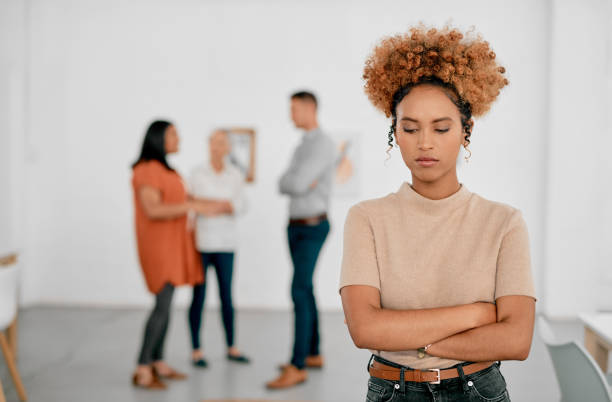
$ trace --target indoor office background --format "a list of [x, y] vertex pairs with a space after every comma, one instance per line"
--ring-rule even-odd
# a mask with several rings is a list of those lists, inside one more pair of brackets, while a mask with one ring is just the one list
[[[402, 32], [420, 21], [439, 26], [449, 23], [464, 29], [474, 26], [492, 45], [510, 81], [487, 117], [476, 120], [469, 164], [461, 163], [459, 178], [473, 192], [520, 208], [529, 227], [538, 313], [546, 316], [561, 339], [582, 341], [583, 327], [578, 314], [612, 310], [612, 121], [612, 0], [492, 1], [383, 1], [109, 0], [0, 0], [0, 256], [18, 253], [19, 281], [19, 367], [30, 401], [168, 401], [237, 398], [318, 401], [365, 400], [367, 351], [355, 349], [344, 325], [338, 290], [344, 220], [349, 207], [361, 200], [387, 195], [410, 177], [397, 148], [385, 155], [388, 120], [371, 106], [363, 91], [362, 70], [367, 54], [382, 36]], [[181, 138], [181, 151], [168, 160], [183, 176], [207, 158], [207, 136], [215, 127], [250, 127], [256, 129], [256, 179], [246, 187], [249, 210], [239, 221], [239, 245], [233, 282], [239, 344], [253, 358], [252, 366], [235, 368], [224, 361], [215, 279], [209, 281], [204, 336], [211, 367], [200, 372], [190, 367], [185, 307], [190, 303], [190, 288], [178, 289], [167, 347], [169, 362], [189, 373], [189, 380], [158, 394], [135, 389], [129, 383], [145, 317], [152, 304], [138, 263], [134, 233], [130, 164], [137, 158], [147, 124], [158, 116], [175, 122]], [[270, 392], [263, 385], [289, 356], [293, 322], [290, 292], [291, 262], [286, 241], [287, 199], [278, 193], [277, 182], [301, 136], [289, 119], [289, 97], [293, 90], [311, 88], [320, 99], [319, 121], [327, 133], [358, 138], [355, 161], [356, 192], [333, 195], [329, 212], [332, 230], [317, 265], [315, 291], [322, 317], [323, 349], [329, 364], [306, 384], [288, 391]], [[561, 393], [548, 352], [536, 331], [531, 355], [525, 363], [502, 363], [513, 401], [556, 401]], [[5, 362], [0, 358], [0, 376], [8, 401], [18, 399]]]

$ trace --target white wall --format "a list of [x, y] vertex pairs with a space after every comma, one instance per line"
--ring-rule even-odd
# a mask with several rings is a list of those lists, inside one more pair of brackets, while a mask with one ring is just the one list
[[[290, 1], [159, 1], [30, 0], [29, 99], [30, 142], [25, 203], [27, 218], [25, 229], [28, 277], [25, 285], [30, 302], [120, 305], [140, 305], [150, 302], [137, 263], [133, 230], [129, 164], [135, 159], [147, 124], [154, 117], [168, 117], [177, 123], [182, 140], [182, 152], [170, 162], [184, 174], [205, 156], [205, 136], [215, 126], [239, 125], [254, 126], [258, 132], [257, 182], [248, 190], [251, 210], [242, 221], [234, 296], [239, 307], [288, 308], [291, 266], [285, 240], [286, 200], [277, 194], [276, 182], [300, 136], [288, 119], [288, 95], [297, 88], [313, 88], [321, 98], [320, 121], [329, 132], [354, 131], [362, 133], [362, 194], [354, 199], [335, 199], [331, 211], [333, 230], [321, 257], [316, 278], [319, 304], [324, 309], [340, 308], [337, 286], [341, 256], [342, 226], [348, 207], [361, 199], [386, 195], [410, 177], [397, 151], [386, 164], [385, 146], [388, 121], [371, 107], [362, 91], [361, 73], [366, 54], [382, 35], [404, 31], [419, 20], [440, 25], [451, 20], [463, 29], [473, 25], [489, 40], [508, 71], [511, 82], [488, 117], [476, 123], [472, 145], [473, 159], [461, 172], [462, 181], [471, 189], [489, 198], [506, 202], [522, 209], [530, 229], [537, 288], [541, 288], [544, 236], [544, 207], [548, 85], [549, 3], [524, 0], [512, 2], [462, 1], [425, 2], [363, 1], [310, 2]], [[186, 289], [178, 298], [186, 301]]]
[[546, 265], [546, 313], [554, 317], [572, 317], [580, 312], [598, 309], [612, 309], [611, 289], [612, 285], [612, 167], [610, 155], [612, 141], [610, 95], [612, 88], [612, 39], [610, 2], [603, 0], [574, 1], [568, 0], [554, 0], [552, 10], [553, 14], [550, 81], [551, 89], [548, 149], [549, 153], [545, 255]]
[[24, 185], [24, 147], [26, 123], [25, 115], [26, 101], [25, 95], [27, 70], [25, 57], [26, 31], [25, 27], [26, 19], [26, 8], [24, 2], [17, 0], [5, 0], [0, 3], [0, 59], [0, 256], [21, 251], [23, 246], [22, 232], [23, 222], [22, 198]]

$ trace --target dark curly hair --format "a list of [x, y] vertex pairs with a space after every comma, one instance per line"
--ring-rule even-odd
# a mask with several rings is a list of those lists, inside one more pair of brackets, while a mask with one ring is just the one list
[[473, 122], [470, 118], [484, 115], [488, 110], [508, 81], [504, 76], [505, 68], [496, 62], [496, 56], [487, 42], [478, 35], [468, 37], [455, 28], [447, 27], [441, 30], [422, 25], [410, 29], [409, 33], [384, 38], [374, 49], [366, 62], [363, 75], [365, 82], [365, 91], [373, 105], [392, 119], [392, 125], [388, 135], [388, 144], [392, 146], [396, 122], [396, 107], [413, 87], [423, 84], [430, 84], [442, 88], [459, 110], [466, 140], [469, 144]]

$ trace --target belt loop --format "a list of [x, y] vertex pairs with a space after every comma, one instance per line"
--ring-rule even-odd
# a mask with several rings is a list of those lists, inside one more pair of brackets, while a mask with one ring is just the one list
[[469, 391], [469, 386], [468, 388], [466, 377], [464, 373], [462, 365], [461, 364], [457, 366], [457, 369], [460, 379], [461, 380], [464, 393], [465, 393]]
[[402, 394], [405, 393], [405, 368], [403, 367], [401, 367], [400, 374], [400, 387]]
[[367, 365], [367, 369], [366, 369], [369, 374], [369, 370], [371, 366], [371, 363], [374, 357], [374, 355], [372, 354], [369, 360]]

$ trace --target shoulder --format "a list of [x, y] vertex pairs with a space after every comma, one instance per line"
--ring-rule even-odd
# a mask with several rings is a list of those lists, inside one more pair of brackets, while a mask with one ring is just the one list
[[330, 148], [335, 149], [335, 143], [331, 136], [329, 135], [325, 132], [321, 131], [319, 134], [318, 140], [318, 144], [327, 148]]
[[470, 201], [474, 210], [483, 215], [483, 218], [489, 221], [495, 221], [506, 230], [510, 230], [513, 227], [519, 225], [525, 225], [521, 210], [508, 204], [502, 202], [490, 200], [483, 197], [475, 193], [473, 193]]
[[397, 207], [397, 193], [391, 193], [383, 197], [364, 200], [354, 205], [349, 209], [348, 216], [361, 216], [361, 217], [369, 220], [374, 217], [384, 215]]
[[133, 169], [132, 178], [132, 182], [135, 187], [139, 187], [145, 185], [155, 187], [161, 189], [170, 184], [181, 180], [178, 173], [167, 168], [160, 162], [153, 160], [139, 162]]
[[168, 172], [168, 169], [160, 162], [156, 160], [149, 160], [140, 162], [133, 168], [133, 172], [134, 176], [145, 174], [154, 174]]

